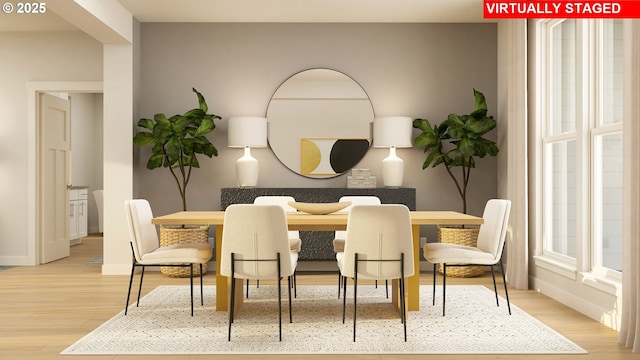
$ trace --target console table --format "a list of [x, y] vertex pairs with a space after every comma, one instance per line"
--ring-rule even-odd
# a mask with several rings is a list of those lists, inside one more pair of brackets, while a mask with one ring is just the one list
[[[300, 202], [338, 202], [341, 196], [377, 196], [384, 203], [391, 203], [404, 204], [412, 211], [416, 211], [416, 190], [412, 188], [395, 188], [391, 189], [385, 188], [359, 189], [341, 188], [221, 188], [221, 210], [225, 210], [230, 204], [252, 203], [257, 196], [291, 196]], [[335, 255], [332, 244], [334, 233], [325, 231], [301, 231], [300, 235], [303, 245], [299, 260], [335, 261]]]

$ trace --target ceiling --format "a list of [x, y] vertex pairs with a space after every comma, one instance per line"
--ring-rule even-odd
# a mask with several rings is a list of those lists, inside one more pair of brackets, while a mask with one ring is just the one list
[[[187, 0], [118, 0], [138, 21], [143, 22], [317, 22], [376, 23], [383, 22], [406, 23], [443, 22], [483, 22], [482, 0]], [[51, 11], [35, 16], [36, 15], [1, 14], [0, 31], [72, 31], [77, 29]]]

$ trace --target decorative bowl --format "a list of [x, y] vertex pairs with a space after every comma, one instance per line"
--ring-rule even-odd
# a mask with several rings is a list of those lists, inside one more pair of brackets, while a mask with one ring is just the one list
[[329, 203], [315, 203], [293, 202], [288, 202], [289, 205], [293, 207], [299, 211], [315, 215], [324, 215], [333, 213], [341, 210], [351, 205], [350, 201], [345, 202]]

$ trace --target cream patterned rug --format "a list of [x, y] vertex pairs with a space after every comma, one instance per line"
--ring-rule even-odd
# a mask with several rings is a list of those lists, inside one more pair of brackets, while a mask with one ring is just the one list
[[231, 342], [227, 341], [228, 320], [226, 312], [216, 312], [214, 305], [214, 286], [205, 286], [205, 307], [199, 306], [199, 294], [194, 297], [196, 303], [194, 317], [189, 316], [189, 286], [160, 286], [141, 299], [139, 308], [132, 304], [126, 317], [123, 311], [62, 352], [62, 354], [304, 354], [364, 354], [553, 354], [586, 353], [583, 349], [512, 304], [512, 316], [508, 315], [506, 303], [501, 297], [500, 307], [496, 306], [494, 292], [482, 286], [447, 286], [447, 313], [444, 318], [441, 313], [441, 288], [438, 288], [436, 307], [431, 304], [431, 286], [421, 286], [421, 310], [410, 312], [407, 324], [409, 341], [403, 342], [403, 327], [396, 311], [385, 296], [384, 288], [361, 284], [358, 288], [357, 342], [352, 341], [353, 316], [352, 287], [348, 286], [347, 315], [346, 323], [342, 324], [342, 299], [337, 299], [337, 286], [298, 286], [297, 297], [293, 299], [293, 322], [289, 324], [286, 285], [283, 289], [283, 340], [278, 342], [277, 286], [250, 287], [250, 294], [233, 324]]

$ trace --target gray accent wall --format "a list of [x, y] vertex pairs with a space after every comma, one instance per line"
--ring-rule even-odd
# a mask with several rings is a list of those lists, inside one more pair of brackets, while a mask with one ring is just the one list
[[[218, 157], [201, 159], [201, 168], [195, 170], [188, 188], [188, 210], [220, 210], [220, 188], [236, 186], [235, 162], [242, 154], [242, 149], [227, 148], [227, 119], [231, 116], [265, 116], [270, 98], [279, 85], [294, 73], [311, 68], [328, 68], [343, 72], [358, 82], [370, 96], [376, 116], [397, 115], [440, 122], [450, 113], [469, 114], [474, 106], [473, 88], [483, 92], [487, 98], [490, 115], [497, 115], [497, 24], [363, 24], [189, 23], [142, 23], [140, 39], [140, 95], [136, 105], [140, 117], [151, 117], [160, 111], [172, 116], [197, 106], [196, 98], [191, 89], [195, 87], [205, 96], [211, 112], [223, 117], [210, 137], [220, 153]], [[405, 160], [404, 187], [416, 188], [417, 210], [463, 210], [456, 189], [443, 168], [421, 170], [425, 155], [421, 148], [398, 149], [398, 155]], [[134, 196], [149, 199], [156, 215], [182, 210], [175, 181], [166, 169], [147, 170], [145, 165], [151, 149], [134, 148]], [[260, 163], [259, 187], [346, 187], [346, 174], [330, 179], [311, 179], [293, 173], [282, 164], [268, 148], [251, 150]], [[469, 213], [481, 216], [485, 201], [497, 195], [497, 162], [495, 158], [478, 160], [478, 167], [471, 175], [472, 184], [469, 190]], [[387, 149], [371, 148], [357, 167], [370, 169], [378, 178], [378, 186], [382, 187], [381, 161], [389, 154]], [[435, 240], [435, 230], [424, 228], [426, 236]]]

